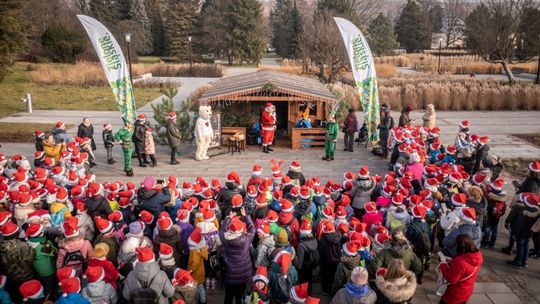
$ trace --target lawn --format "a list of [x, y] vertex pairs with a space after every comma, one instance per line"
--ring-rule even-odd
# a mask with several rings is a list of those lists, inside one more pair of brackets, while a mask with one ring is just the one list
[[[0, 142], [22, 142], [26, 143], [30, 142], [34, 142], [34, 133], [36, 130], [40, 130], [46, 133], [51, 131], [55, 126], [55, 124], [35, 123], [10, 123], [0, 122]], [[74, 126], [66, 123], [66, 129], [72, 128]]]
[[527, 133], [525, 134], [512, 134], [515, 136], [530, 143], [539, 147], [540, 147], [540, 133]]
[[[28, 92], [32, 94], [33, 105], [34, 109], [55, 110], [95, 110], [100, 111], [113, 110], [117, 109], [111, 89], [107, 87], [81, 86], [47, 85], [40, 85], [30, 82], [25, 64], [19, 63], [10, 68], [11, 71], [0, 85], [0, 117], [8, 116], [17, 112], [25, 111], [26, 105], [19, 100]], [[135, 88], [135, 97], [137, 108], [160, 96], [159, 88]]]

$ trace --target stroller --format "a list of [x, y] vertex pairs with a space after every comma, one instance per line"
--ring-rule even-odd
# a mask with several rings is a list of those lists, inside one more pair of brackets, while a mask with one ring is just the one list
[[364, 122], [358, 133], [358, 136], [356, 140], [354, 141], [360, 144], [361, 143], [367, 143], [368, 139], [368, 131], [367, 124]]

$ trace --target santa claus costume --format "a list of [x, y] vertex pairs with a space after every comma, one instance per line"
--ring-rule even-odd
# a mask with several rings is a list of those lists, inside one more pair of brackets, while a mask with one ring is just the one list
[[276, 119], [275, 106], [270, 103], [266, 103], [265, 108], [262, 114], [261, 123], [261, 130], [263, 149], [264, 154], [274, 150], [270, 148], [273, 141], [276, 128]]

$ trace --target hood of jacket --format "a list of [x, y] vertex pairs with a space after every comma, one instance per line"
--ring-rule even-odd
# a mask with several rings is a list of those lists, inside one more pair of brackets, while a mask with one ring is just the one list
[[409, 214], [404, 209], [403, 212], [397, 212], [397, 210], [393, 210], [395, 211], [391, 211], [392, 214], [394, 218], [402, 222], [404, 222], [409, 218]]
[[206, 222], [205, 221], [197, 223], [197, 227], [199, 227], [200, 228], [202, 233], [209, 233], [215, 231], [217, 231], [217, 228], [213, 222]]
[[318, 243], [316, 239], [312, 236], [301, 236], [300, 241], [305, 246], [307, 250], [314, 251], [316, 251], [318, 248]]
[[88, 283], [86, 287], [89, 296], [97, 298], [102, 297], [106, 286], [105, 287], [106, 283], [103, 281], [98, 281], [96, 282]]
[[259, 241], [259, 245], [261, 246], [265, 246], [270, 248], [274, 248], [275, 246], [275, 241], [273, 237], [267, 237]]
[[538, 217], [540, 214], [540, 208], [536, 207], [531, 208], [531, 207], [526, 206], [524, 210], [523, 211], [523, 215], [527, 217], [534, 218]]
[[479, 250], [478, 252], [472, 253], [468, 253], [460, 255], [463, 259], [463, 261], [470, 265], [474, 268], [475, 267], [479, 267], [481, 266], [483, 262], [483, 258], [481, 253]]
[[137, 195], [140, 200], [147, 200], [151, 198], [157, 194], [158, 193], [157, 191], [153, 189], [151, 190], [147, 190], [143, 188], [140, 188], [138, 191], [138, 195]]
[[359, 265], [360, 259], [360, 257], [357, 253], [357, 255], [353, 257], [347, 256], [343, 256], [341, 257], [341, 261], [346, 268], [352, 271], [353, 269]]
[[354, 180], [353, 184], [353, 188], [356, 187], [357, 187], [358, 190], [363, 192], [370, 191], [375, 187], [373, 180], [371, 178], [369, 179], [358, 179]]
[[60, 243], [59, 242], [59, 246], [68, 252], [73, 252], [77, 251], [82, 250], [85, 244], [85, 240], [82, 236], [78, 236], [72, 239], [67, 239]]
[[172, 228], [171, 229], [165, 230], [158, 230], [158, 235], [160, 239], [164, 240], [175, 239], [179, 239], [178, 232], [176, 229]]
[[233, 190], [237, 188], [238, 188], [238, 184], [235, 182], [227, 182], [229, 181], [225, 182], [225, 188], [230, 189], [228, 190]]
[[391, 281], [386, 281], [384, 277], [380, 276], [376, 278], [376, 283], [377, 287], [381, 293], [393, 303], [400, 303], [408, 300], [413, 297], [416, 289], [417, 285], [415, 274], [410, 271], [406, 271], [405, 276]]
[[147, 262], [143, 263], [137, 262], [135, 265], [133, 270], [135, 273], [136, 278], [140, 281], [145, 282], [149, 282], [157, 275], [160, 270], [159, 266], [157, 262]]
[[399, 258], [400, 259], [404, 257], [407, 252], [411, 250], [411, 249], [410, 245], [406, 242], [390, 242], [390, 246], [387, 249], [390, 254], [395, 258]]

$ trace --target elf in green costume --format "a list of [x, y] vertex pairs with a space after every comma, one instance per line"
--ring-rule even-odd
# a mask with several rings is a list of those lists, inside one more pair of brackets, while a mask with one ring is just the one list
[[328, 116], [326, 127], [325, 128], [326, 132], [325, 139], [325, 156], [321, 159], [328, 161], [334, 160], [334, 156], [335, 148], [337, 140], [338, 132], [338, 125], [335, 119], [335, 114], [333, 113]]
[[127, 176], [133, 176], [132, 166], [131, 163], [133, 148], [132, 136], [133, 134], [133, 129], [132, 125], [127, 121], [125, 124], [114, 136], [115, 141], [120, 141], [123, 153], [124, 161], [124, 170]]

